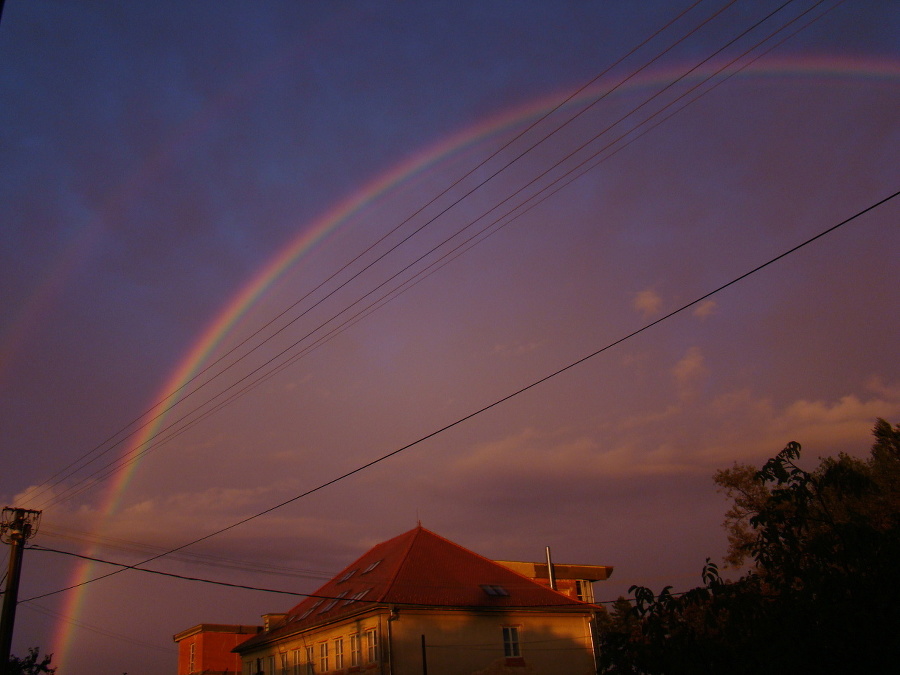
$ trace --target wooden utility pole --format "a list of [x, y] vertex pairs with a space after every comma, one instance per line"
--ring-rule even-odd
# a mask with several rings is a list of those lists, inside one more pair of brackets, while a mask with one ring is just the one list
[[0, 617], [0, 670], [4, 675], [9, 672], [9, 664], [18, 593], [19, 580], [21, 571], [24, 543], [37, 532], [41, 511], [10, 507], [3, 508], [0, 526], [0, 540], [11, 546], [7, 580]]

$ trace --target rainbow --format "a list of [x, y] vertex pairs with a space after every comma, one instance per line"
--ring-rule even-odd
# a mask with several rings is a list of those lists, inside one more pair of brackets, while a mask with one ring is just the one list
[[[260, 269], [223, 307], [203, 331], [166, 380], [153, 400], [153, 410], [170, 409], [177, 403], [177, 396], [198, 372], [210, 355], [254, 304], [288, 271], [338, 228], [387, 193], [421, 175], [430, 168], [488, 139], [525, 124], [553, 109], [564, 96], [544, 97], [481, 122], [434, 144], [373, 179], [305, 227]], [[754, 67], [742, 72], [741, 77], [783, 77], [848, 78], [892, 81], [900, 78], [900, 60], [849, 59], [838, 61], [832, 58], [821, 57], [792, 60], [767, 60], [764, 67]], [[99, 533], [117, 509], [139, 465], [138, 461], [124, 461], [136, 454], [159, 433], [165, 418], [163, 413], [142, 430], [122, 452], [120, 466], [110, 481], [100, 505]], [[84, 607], [89, 586], [81, 585], [94, 576], [92, 562], [76, 563], [68, 585], [79, 587], [67, 595], [52, 641], [55, 662], [64, 664], [73, 640], [72, 620], [78, 618]], [[658, 86], [677, 77], [683, 70], [673, 68], [637, 78], [618, 90], [617, 94]], [[598, 87], [579, 96], [578, 103], [598, 94]], [[692, 80], [706, 77], [712, 68], [691, 75]]]

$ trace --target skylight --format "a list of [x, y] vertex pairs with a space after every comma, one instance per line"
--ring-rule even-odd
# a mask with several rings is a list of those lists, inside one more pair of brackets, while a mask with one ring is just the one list
[[301, 620], [309, 616], [316, 608], [322, 604], [323, 600], [319, 599], [311, 606], [303, 612], [303, 614], [298, 617], [298, 620]]
[[337, 583], [340, 583], [346, 581], [352, 577], [355, 573], [357, 570], [357, 568], [354, 568], [344, 574], [341, 578], [337, 580]]
[[365, 574], [370, 572], [376, 568], [382, 561], [383, 560], [379, 559], [369, 564], [362, 572], [362, 574]]
[[349, 605], [363, 598], [367, 594], [368, 594], [371, 589], [366, 589], [356, 593], [349, 598], [344, 602], [344, 605]]
[[335, 606], [337, 602], [345, 597], [349, 591], [344, 591], [334, 598], [330, 599], [319, 611], [320, 614], [326, 612]]
[[509, 597], [509, 592], [502, 586], [498, 585], [486, 584], [482, 584], [481, 587], [484, 592], [488, 595], [494, 597]]

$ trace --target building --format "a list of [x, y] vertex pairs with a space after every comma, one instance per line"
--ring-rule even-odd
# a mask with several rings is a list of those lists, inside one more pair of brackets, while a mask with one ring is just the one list
[[[612, 573], [613, 567], [609, 566], [522, 562], [510, 561], [494, 561], [499, 564], [509, 568], [537, 582], [553, 588], [559, 592], [587, 603], [591, 603], [595, 601], [592, 584], [597, 581], [606, 580]], [[549, 573], [552, 564], [552, 575]]]
[[181, 632], [172, 637], [178, 646], [178, 675], [189, 675], [193, 673], [207, 675], [235, 675], [240, 672], [241, 666], [240, 656], [232, 652], [234, 647], [263, 630], [261, 626], [210, 624], [203, 623]]
[[571, 595], [550, 588], [546, 563], [493, 562], [420, 526], [372, 548], [285, 615], [267, 615], [267, 628], [234, 647], [241, 660], [243, 675], [304, 675], [328, 673], [363, 673], [391, 675], [441, 675], [519, 673], [574, 675], [595, 673], [594, 616], [600, 607], [574, 597], [579, 589], [584, 598], [592, 579], [607, 579], [612, 568], [596, 566], [569, 566], [583, 577], [562, 574], [560, 581], [571, 582]]

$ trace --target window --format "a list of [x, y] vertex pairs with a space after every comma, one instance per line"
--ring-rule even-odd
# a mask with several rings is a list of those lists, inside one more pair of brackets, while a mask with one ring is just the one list
[[315, 671], [314, 664], [314, 648], [311, 646], [306, 646], [306, 671], [307, 675], [314, 675]]
[[358, 568], [354, 568], [347, 572], [339, 579], [338, 579], [337, 583], [340, 583], [348, 580], [354, 575]]
[[329, 657], [328, 642], [321, 642], [319, 645], [319, 657], [320, 669], [323, 673], [329, 670]]
[[371, 563], [363, 570], [361, 574], [365, 574], [370, 572], [376, 568], [382, 561], [383, 560], [379, 559]]
[[490, 596], [497, 597], [509, 597], [509, 592], [502, 586], [498, 585], [482, 584], [481, 587], [484, 592]]
[[519, 657], [521, 654], [519, 640], [518, 627], [514, 626], [503, 626], [503, 631], [504, 653], [505, 657]]
[[335, 638], [333, 642], [334, 652], [335, 669], [341, 669], [344, 667], [343, 646], [343, 638]]
[[268, 658], [268, 662], [267, 666], [266, 675], [276, 675], [275, 664], [275, 656], [271, 654]]
[[594, 599], [592, 583], [587, 580], [576, 579], [576, 592], [578, 599], [584, 602], [593, 603]]
[[361, 665], [361, 642], [359, 633], [354, 633], [350, 635], [350, 666], [357, 666]]
[[367, 662], [378, 662], [378, 642], [376, 629], [370, 629], [365, 631], [366, 653]]
[[343, 599], [347, 595], [349, 591], [345, 590], [335, 597], [331, 599], [326, 603], [322, 607], [319, 611], [320, 614], [326, 612], [335, 606], [339, 600]]
[[196, 664], [195, 660], [196, 656], [196, 643], [192, 642], [189, 646], [189, 672], [192, 673], [196, 671]]
[[302, 675], [301, 666], [302, 666], [301, 651], [300, 649], [294, 649], [291, 653], [291, 659], [293, 667], [293, 675]]
[[287, 652], [280, 653], [281, 661], [281, 669], [282, 675], [289, 675], [289, 671], [288, 656]]
[[356, 593], [345, 600], [344, 605], [349, 605], [356, 601], [361, 599], [368, 594], [371, 589], [366, 589]]
[[243, 675], [252, 675], [252, 661], [246, 661], [244, 662], [243, 663]]

